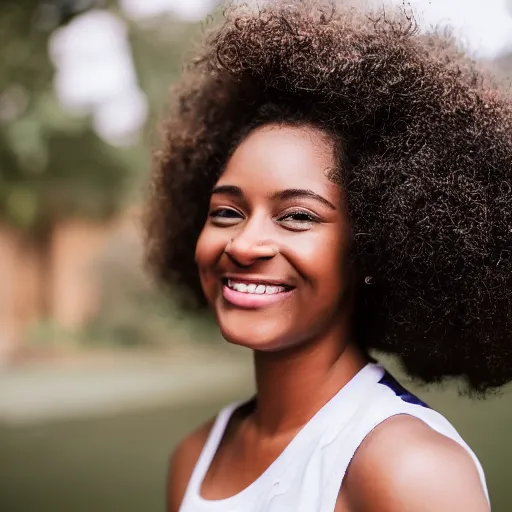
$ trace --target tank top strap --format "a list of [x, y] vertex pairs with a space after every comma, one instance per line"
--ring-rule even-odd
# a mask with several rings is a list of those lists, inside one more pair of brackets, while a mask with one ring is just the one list
[[185, 498], [190, 494], [199, 494], [200, 490], [200, 486], [221, 442], [230, 419], [233, 413], [245, 401], [239, 401], [231, 404], [223, 408], [218, 414], [197, 462], [194, 469], [186, 490]]

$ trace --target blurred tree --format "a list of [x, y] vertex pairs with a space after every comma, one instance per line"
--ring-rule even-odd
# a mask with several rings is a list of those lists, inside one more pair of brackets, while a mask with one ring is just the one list
[[[48, 41], [52, 31], [80, 10], [72, 10], [72, 0], [62, 0], [51, 3], [31, 0], [24, 2], [3, 2], [0, 6], [0, 132], [0, 214], [3, 221], [33, 233], [47, 231], [58, 218], [75, 214], [87, 216], [104, 216], [114, 212], [122, 200], [122, 187], [127, 177], [127, 165], [118, 155], [120, 151], [109, 146], [94, 133], [88, 119], [73, 118], [61, 109], [53, 89], [53, 69], [47, 51]], [[82, 8], [94, 2], [77, 2]]]
[[142, 90], [146, 93], [149, 105], [148, 126], [152, 127], [162, 113], [162, 107], [167, 102], [169, 87], [182, 71], [182, 63], [184, 55], [191, 44], [192, 38], [200, 32], [202, 25], [198, 24], [183, 23], [169, 16], [149, 19], [142, 22], [127, 21], [129, 31], [128, 35], [132, 50], [133, 60]]
[[[49, 246], [54, 225], [60, 218], [74, 215], [103, 218], [115, 212], [123, 202], [123, 189], [128, 182], [130, 167], [120, 153], [100, 139], [92, 129], [89, 119], [72, 117], [61, 109], [53, 89], [53, 69], [48, 53], [48, 40], [55, 29], [85, 9], [97, 5], [94, 1], [64, 0], [44, 1], [27, 0], [23, 2], [5, 1], [0, 2], [0, 129], [0, 222], [19, 228], [34, 242], [40, 254], [41, 274], [49, 281]], [[43, 312], [51, 291], [44, 286], [45, 294], [41, 299]]]
[[117, 210], [123, 199], [123, 185], [130, 183], [130, 169], [136, 169], [141, 160], [141, 146], [125, 150], [109, 146], [92, 130], [90, 119], [73, 117], [62, 110], [53, 89], [53, 68], [48, 53], [48, 41], [53, 31], [79, 13], [94, 7], [107, 7], [123, 18], [127, 26], [135, 67], [141, 87], [146, 94], [150, 109], [148, 126], [153, 126], [167, 98], [169, 86], [181, 70], [181, 59], [192, 37], [201, 29], [202, 25], [179, 22], [170, 16], [135, 21], [127, 18], [114, 0], [27, 0], [23, 2], [5, 0], [0, 3], [0, 148], [0, 219], [30, 232], [44, 231], [59, 217], [72, 215], [93, 216], [105, 216]]
[[[145, 177], [148, 159], [145, 141], [126, 148], [112, 147], [96, 134], [88, 117], [73, 117], [60, 106], [53, 86], [54, 69], [48, 52], [48, 43], [53, 32], [79, 14], [94, 8], [108, 9], [125, 21], [138, 80], [147, 97], [149, 106], [148, 126], [154, 126], [167, 98], [169, 86], [181, 70], [181, 59], [192, 37], [203, 28], [203, 24], [179, 22], [170, 15], [141, 20], [130, 20], [114, 0], [0, 0], [0, 142], [0, 222], [15, 227], [36, 243], [42, 268], [41, 275], [50, 283], [50, 246], [54, 227], [60, 219], [72, 216], [103, 219], [121, 209], [136, 184]], [[41, 299], [44, 304], [49, 304], [50, 286], [43, 286], [46, 296]]]

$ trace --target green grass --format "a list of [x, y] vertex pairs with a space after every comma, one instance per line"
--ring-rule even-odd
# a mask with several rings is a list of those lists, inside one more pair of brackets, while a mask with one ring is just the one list
[[214, 414], [222, 404], [214, 403], [207, 405], [165, 409], [100, 419], [7, 429], [0, 429], [0, 511], [5, 512], [119, 512], [148, 512], [165, 511], [164, 500], [165, 478], [169, 453], [175, 444], [187, 431]]
[[[175, 408], [163, 408], [136, 414], [125, 414], [109, 418], [93, 419], [26, 427], [0, 428], [0, 511], [5, 512], [103, 512], [142, 512], [164, 511], [164, 488], [168, 455], [177, 441], [194, 426], [215, 414], [221, 406], [221, 402]], [[451, 392], [420, 392], [420, 395], [452, 421], [480, 458], [486, 471], [494, 512], [510, 512], [512, 508], [512, 489], [510, 473], [512, 466], [512, 448], [510, 444], [512, 421], [512, 392], [486, 402], [474, 402], [457, 396]]]

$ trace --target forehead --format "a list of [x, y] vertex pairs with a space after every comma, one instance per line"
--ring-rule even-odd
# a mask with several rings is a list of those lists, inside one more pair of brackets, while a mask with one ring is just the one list
[[315, 128], [271, 125], [259, 128], [249, 134], [237, 148], [229, 160], [218, 184], [238, 185], [242, 190], [301, 188], [309, 189], [319, 193], [334, 195], [339, 193], [339, 187], [329, 180], [328, 175], [335, 165], [333, 144], [326, 134]]

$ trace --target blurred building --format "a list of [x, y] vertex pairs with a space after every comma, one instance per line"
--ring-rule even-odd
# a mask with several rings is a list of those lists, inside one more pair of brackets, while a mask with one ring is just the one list
[[64, 220], [54, 226], [49, 246], [41, 250], [36, 240], [27, 237], [21, 232], [5, 225], [0, 226], [0, 362], [14, 358], [23, 353], [23, 340], [28, 328], [38, 322], [46, 320], [72, 331], [80, 328], [96, 315], [100, 306], [101, 276], [98, 268], [112, 244], [122, 244], [134, 247], [140, 246], [140, 233], [138, 228], [137, 213], [129, 211], [105, 223], [75, 219]]

